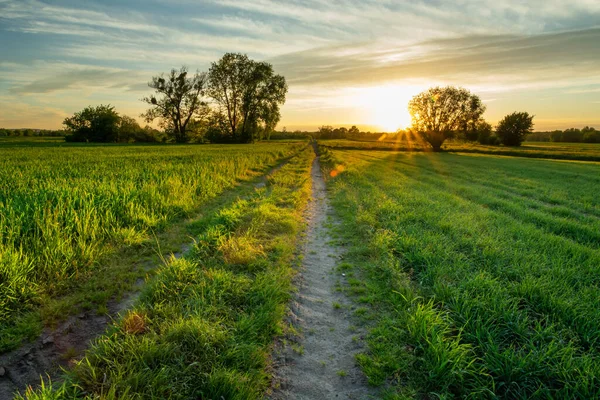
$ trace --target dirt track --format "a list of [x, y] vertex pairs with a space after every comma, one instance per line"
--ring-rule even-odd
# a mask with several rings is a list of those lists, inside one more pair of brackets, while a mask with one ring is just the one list
[[325, 184], [320, 168], [319, 157], [315, 157], [312, 167], [312, 198], [307, 211], [307, 237], [302, 251], [303, 257], [303, 267], [299, 275], [299, 291], [292, 308], [293, 318], [302, 337], [298, 343], [283, 350], [282, 359], [278, 361], [283, 364], [276, 373], [281, 388], [272, 395], [271, 399], [367, 399], [374, 398], [374, 391], [366, 385], [366, 379], [355, 363], [355, 354], [361, 349], [359, 340], [354, 339], [361, 334], [352, 327], [350, 320], [350, 305], [345, 295], [336, 290], [336, 283], [346, 279], [335, 268], [339, 260], [341, 249], [330, 244], [331, 238], [326, 225], [329, 211]]

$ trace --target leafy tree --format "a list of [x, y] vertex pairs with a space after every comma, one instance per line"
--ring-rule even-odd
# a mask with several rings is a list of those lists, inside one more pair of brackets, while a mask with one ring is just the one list
[[63, 124], [68, 134], [65, 140], [76, 142], [114, 142], [118, 141], [120, 117], [112, 105], [100, 105], [95, 107], [89, 106], [83, 110], [64, 120]]
[[324, 125], [320, 127], [319, 126], [317, 133], [317, 137], [321, 139], [332, 139], [333, 137], [334, 128], [332, 126], [328, 125]]
[[130, 142], [147, 141], [143, 139], [144, 133], [143, 129], [134, 118], [127, 116], [121, 116], [119, 123], [119, 135], [118, 142]]
[[559, 130], [555, 130], [550, 133], [550, 140], [553, 142], [561, 142], [562, 140], [562, 134], [563, 132]]
[[412, 128], [418, 132], [422, 138], [430, 144], [434, 151], [440, 151], [443, 143], [446, 139], [453, 137], [459, 132], [464, 132], [476, 124], [480, 119], [486, 108], [478, 96], [472, 94], [466, 89], [449, 86], [431, 88], [415, 96], [409, 103], [409, 109], [412, 119]]
[[245, 55], [237, 53], [227, 53], [218, 61], [211, 65], [208, 75], [208, 95], [214, 100], [218, 107], [218, 112], [222, 114], [227, 122], [229, 141], [240, 142], [251, 142], [265, 136], [273, 130], [280, 118], [279, 106], [285, 102], [285, 96], [287, 92], [287, 85], [284, 76], [274, 74], [272, 66], [265, 62], [257, 62], [250, 59]]
[[492, 141], [496, 138], [492, 136], [492, 125], [483, 120], [479, 121], [474, 130], [477, 134], [477, 141], [481, 144], [496, 144]]
[[356, 138], [360, 135], [360, 131], [357, 127], [353, 125], [348, 131], [349, 138], [350, 137]]
[[520, 146], [524, 140], [526, 135], [532, 132], [533, 128], [533, 120], [534, 116], [530, 115], [526, 112], [515, 112], [504, 117], [498, 124], [496, 128], [496, 134], [504, 145], [509, 146]]
[[187, 127], [193, 116], [204, 117], [208, 111], [208, 106], [201, 99], [205, 89], [206, 73], [197, 73], [192, 76], [188, 76], [188, 69], [184, 65], [179, 71], [172, 69], [167, 77], [163, 74], [153, 77], [148, 86], [156, 90], [154, 94], [141, 100], [152, 106], [142, 115], [148, 123], [153, 121], [157, 118], [161, 120], [161, 126], [172, 135], [176, 142], [184, 143], [188, 140]]
[[583, 141], [583, 134], [579, 129], [575, 128], [570, 128], [563, 131], [561, 140], [564, 142], [570, 142], [577, 143]]
[[595, 128], [586, 126], [581, 131], [583, 135], [583, 142], [588, 143], [600, 143], [600, 131], [597, 131]]

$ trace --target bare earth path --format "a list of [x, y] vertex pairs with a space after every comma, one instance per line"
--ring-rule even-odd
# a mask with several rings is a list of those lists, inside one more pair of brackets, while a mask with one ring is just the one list
[[336, 283], [345, 279], [335, 268], [342, 250], [338, 247], [330, 244], [331, 237], [327, 228], [327, 217], [330, 210], [326, 196], [326, 189], [317, 155], [312, 166], [312, 198], [307, 211], [308, 226], [306, 240], [303, 250], [303, 268], [300, 272], [299, 292], [292, 308], [296, 318], [296, 327], [303, 337], [294, 350], [290, 346], [282, 351], [282, 365], [276, 373], [281, 383], [279, 388], [270, 398], [275, 399], [376, 399], [374, 390], [367, 386], [366, 379], [356, 364], [354, 356], [361, 349], [360, 342], [353, 339], [361, 333], [355, 330], [350, 321], [350, 303], [343, 293], [336, 291]]

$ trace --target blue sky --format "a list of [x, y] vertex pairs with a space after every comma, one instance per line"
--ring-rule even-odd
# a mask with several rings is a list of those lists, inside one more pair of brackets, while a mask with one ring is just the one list
[[289, 2], [264, 0], [178, 1], [76, 1], [0, 0], [0, 127], [59, 128], [64, 118], [90, 104], [114, 104], [119, 112], [136, 117], [145, 109], [139, 99], [151, 92], [146, 85], [153, 75], [185, 64], [191, 69], [205, 70], [225, 52], [242, 52], [257, 60], [267, 60], [288, 80], [289, 92], [279, 127], [313, 129], [322, 124], [357, 125], [366, 129], [393, 129], [408, 124], [406, 104], [414, 94], [432, 85], [462, 85], [480, 95], [489, 108], [485, 116], [492, 124], [511, 111], [528, 111], [536, 115], [536, 129], [550, 129], [589, 125], [600, 127], [600, 0], [553, 1], [479, 0], [441, 1], [334, 1], [316, 0]]

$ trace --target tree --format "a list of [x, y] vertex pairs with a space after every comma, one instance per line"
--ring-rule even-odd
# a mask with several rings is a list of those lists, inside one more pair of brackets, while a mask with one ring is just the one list
[[499, 122], [496, 128], [496, 134], [504, 145], [509, 146], [520, 146], [524, 140], [526, 135], [532, 132], [533, 128], [533, 120], [534, 116], [530, 115], [526, 112], [514, 112], [506, 116]]
[[125, 115], [121, 117], [119, 122], [118, 139], [119, 142], [130, 142], [147, 141], [143, 139], [145, 135], [143, 130], [136, 120], [133, 118]]
[[492, 136], [492, 125], [484, 121], [480, 121], [476, 126], [475, 131], [477, 134], [477, 141], [481, 144], [496, 144], [491, 141], [496, 138]]
[[320, 139], [333, 139], [334, 129], [331, 125], [325, 125], [318, 128], [317, 137]]
[[565, 129], [562, 134], [562, 141], [565, 142], [571, 142], [575, 143], [580, 142], [583, 140], [583, 134], [579, 129], [575, 128], [568, 128], [570, 129]]
[[563, 132], [559, 130], [555, 130], [550, 133], [550, 140], [553, 142], [561, 142], [562, 140], [562, 134]]
[[594, 128], [593, 127], [585, 126], [581, 131], [583, 135], [583, 142], [588, 143], [600, 143], [600, 131], [598, 131]]
[[208, 95], [214, 100], [218, 107], [218, 112], [222, 114], [227, 122], [229, 140], [237, 142], [251, 142], [265, 136], [274, 129], [280, 118], [279, 106], [285, 102], [285, 96], [287, 92], [287, 85], [284, 76], [274, 74], [272, 66], [265, 62], [256, 62], [250, 59], [245, 55], [237, 53], [227, 53], [218, 61], [211, 65], [208, 75]]
[[445, 140], [454, 136], [460, 131], [464, 132], [477, 123], [486, 109], [479, 97], [470, 93], [467, 89], [450, 86], [446, 87], [435, 87], [416, 95], [409, 103], [409, 109], [412, 119], [412, 128], [418, 132], [422, 138], [430, 144], [434, 151], [440, 151], [442, 145]]
[[83, 142], [114, 142], [118, 141], [119, 127], [120, 117], [113, 107], [109, 105], [100, 105], [95, 107], [89, 106], [83, 110], [64, 120], [63, 124], [67, 131], [68, 135], [66, 141]]
[[154, 94], [141, 100], [153, 106], [141, 116], [148, 122], [152, 122], [157, 118], [161, 119], [161, 126], [171, 134], [177, 143], [185, 143], [188, 139], [186, 131], [189, 123], [193, 116], [204, 117], [208, 111], [208, 106], [201, 99], [205, 89], [206, 73], [197, 73], [192, 76], [188, 76], [188, 69], [183, 65], [179, 71], [172, 69], [168, 76], [161, 75], [153, 77], [148, 86], [156, 90]]

